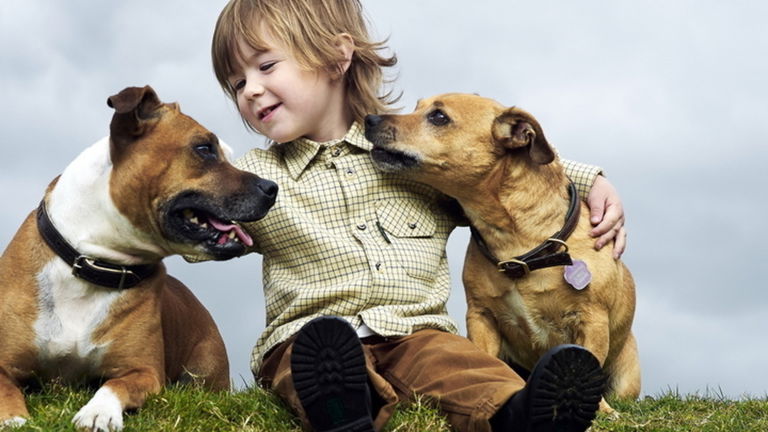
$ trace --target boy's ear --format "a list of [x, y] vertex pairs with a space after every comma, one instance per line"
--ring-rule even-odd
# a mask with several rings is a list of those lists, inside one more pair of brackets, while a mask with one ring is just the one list
[[344, 76], [351, 64], [353, 54], [355, 50], [354, 41], [352, 37], [347, 33], [341, 33], [336, 36], [334, 44], [340, 54], [341, 59], [337, 65], [337, 69], [338, 77]]

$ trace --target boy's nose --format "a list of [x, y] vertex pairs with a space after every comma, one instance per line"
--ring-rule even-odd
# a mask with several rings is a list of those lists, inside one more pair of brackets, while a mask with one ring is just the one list
[[246, 83], [244, 91], [246, 98], [251, 99], [264, 93], [264, 86], [256, 82], [248, 81]]

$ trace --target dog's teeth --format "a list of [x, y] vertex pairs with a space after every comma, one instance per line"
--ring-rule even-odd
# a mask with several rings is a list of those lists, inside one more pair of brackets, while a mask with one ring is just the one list
[[208, 224], [206, 223], [202, 223], [201, 226], [201, 228], [207, 229], [208, 228]]
[[189, 219], [190, 221], [191, 222], [195, 224], [199, 224], [199, 221], [197, 217], [193, 217]]
[[234, 231], [230, 231], [228, 235], [228, 236], [230, 239], [234, 239], [236, 236], [236, 235]]

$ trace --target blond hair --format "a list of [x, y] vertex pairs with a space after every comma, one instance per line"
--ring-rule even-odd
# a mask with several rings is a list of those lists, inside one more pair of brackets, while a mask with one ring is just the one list
[[354, 51], [349, 68], [344, 76], [346, 97], [355, 120], [360, 121], [367, 114], [380, 114], [393, 111], [390, 105], [397, 101], [401, 95], [393, 95], [392, 90], [380, 95], [383, 85], [391, 82], [384, 79], [383, 68], [395, 66], [397, 59], [393, 53], [390, 57], [380, 56], [378, 52], [386, 48], [386, 40], [375, 42], [370, 40], [360, 0], [231, 0], [222, 11], [217, 21], [212, 43], [212, 56], [215, 76], [227, 95], [236, 103], [236, 93], [227, 79], [237, 72], [237, 41], [242, 40], [259, 52], [268, 48], [258, 31], [264, 27], [282, 46], [288, 49], [299, 64], [308, 70], [322, 70], [332, 75], [339, 73], [338, 66], [344, 59], [336, 44], [341, 33], [350, 35], [354, 44]]

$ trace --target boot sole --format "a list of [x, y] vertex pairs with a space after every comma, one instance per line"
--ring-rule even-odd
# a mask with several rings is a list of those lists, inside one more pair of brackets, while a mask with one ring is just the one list
[[595, 417], [606, 386], [606, 377], [598, 361], [587, 349], [574, 345], [567, 345], [548, 351], [531, 374], [530, 415], [529, 432], [582, 432], [588, 429]]
[[333, 317], [319, 317], [306, 324], [299, 333], [293, 345], [291, 357], [291, 367], [294, 385], [307, 416], [314, 429], [319, 432], [374, 432], [370, 410], [370, 398], [362, 346], [357, 335], [350, 325], [344, 319]]

